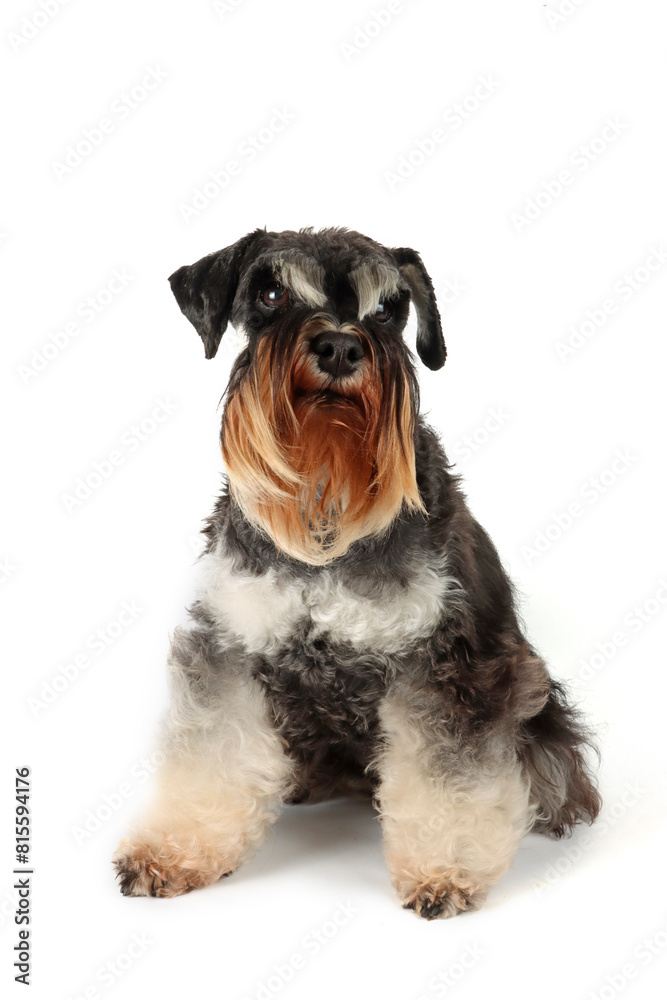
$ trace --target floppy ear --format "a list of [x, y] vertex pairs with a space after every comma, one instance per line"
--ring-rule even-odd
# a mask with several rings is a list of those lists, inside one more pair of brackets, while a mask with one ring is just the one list
[[245, 254], [262, 230], [256, 230], [225, 249], [209, 255], [193, 264], [181, 267], [169, 277], [171, 288], [181, 310], [198, 332], [205, 346], [206, 359], [214, 358], [222, 337], [227, 327], [238, 283], [241, 264]]
[[424, 364], [432, 370], [438, 370], [444, 365], [446, 358], [446, 351], [439, 314], [432, 282], [418, 253], [410, 248], [399, 248], [392, 251], [400, 271], [410, 290], [412, 301], [416, 311], [418, 323], [417, 332], [417, 351]]

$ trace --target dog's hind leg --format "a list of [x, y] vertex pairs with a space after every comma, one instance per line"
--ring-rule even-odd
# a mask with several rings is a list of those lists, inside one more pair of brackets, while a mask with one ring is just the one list
[[239, 867], [257, 849], [291, 787], [292, 764], [284, 750], [284, 744], [270, 722], [263, 690], [250, 673], [240, 649], [219, 650], [214, 634], [199, 625], [191, 631], [177, 630], [170, 657], [173, 701], [163, 740], [165, 761], [160, 771], [153, 805], [129, 837], [122, 841], [113, 859], [124, 895], [174, 896], [211, 883]]
[[568, 703], [562, 686], [553, 681], [547, 702], [540, 713], [522, 723], [519, 747], [519, 755], [531, 784], [531, 799], [536, 807], [535, 831], [560, 837], [571, 832], [575, 824], [582, 821], [593, 823], [601, 808], [601, 799], [587, 765], [585, 751], [592, 746], [591, 738], [576, 712]]

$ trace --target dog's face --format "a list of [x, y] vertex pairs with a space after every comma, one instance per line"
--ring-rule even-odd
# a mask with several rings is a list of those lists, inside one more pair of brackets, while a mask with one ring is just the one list
[[259, 229], [225, 249], [179, 269], [169, 279], [178, 304], [203, 339], [207, 358], [213, 358], [229, 321], [248, 339], [232, 370], [222, 422], [221, 441], [233, 497], [250, 521], [270, 536], [281, 551], [311, 564], [323, 564], [343, 554], [356, 539], [385, 532], [402, 509], [418, 509], [422, 506], [416, 482], [413, 437], [419, 394], [411, 355], [402, 337], [411, 300], [418, 314], [417, 351], [428, 368], [443, 366], [446, 354], [432, 283], [418, 255], [412, 249], [388, 249], [357, 233], [335, 230], [270, 233]]

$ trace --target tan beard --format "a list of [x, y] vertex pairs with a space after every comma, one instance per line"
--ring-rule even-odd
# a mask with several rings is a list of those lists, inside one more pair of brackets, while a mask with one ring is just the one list
[[318, 566], [344, 554], [355, 540], [385, 533], [401, 510], [424, 510], [415, 477], [414, 420], [409, 381], [404, 373], [381, 372], [371, 346], [358, 328], [348, 323], [339, 329], [361, 337], [367, 352], [357, 371], [336, 385], [337, 392], [327, 390], [331, 380], [319, 370], [309, 345], [313, 335], [334, 328], [326, 316], [315, 315], [303, 329], [288, 368], [277, 378], [268, 340], [260, 342], [253, 368], [230, 392], [222, 418], [221, 443], [232, 495], [248, 520], [271, 537], [279, 549], [296, 559]]

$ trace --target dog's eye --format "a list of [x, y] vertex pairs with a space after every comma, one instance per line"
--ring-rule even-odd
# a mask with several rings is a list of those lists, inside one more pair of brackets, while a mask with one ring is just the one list
[[265, 289], [262, 295], [262, 300], [264, 304], [273, 308], [279, 308], [285, 305], [289, 299], [289, 291], [278, 285], [272, 285]]
[[391, 307], [388, 303], [381, 301], [378, 305], [375, 312], [375, 319], [381, 322], [386, 322], [391, 317], [392, 313]]

